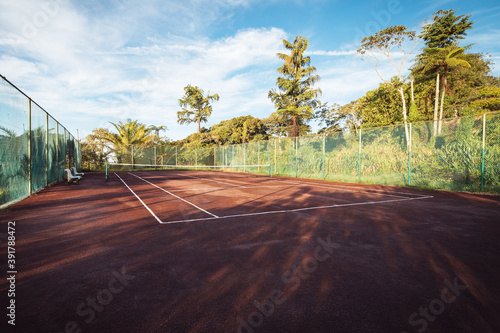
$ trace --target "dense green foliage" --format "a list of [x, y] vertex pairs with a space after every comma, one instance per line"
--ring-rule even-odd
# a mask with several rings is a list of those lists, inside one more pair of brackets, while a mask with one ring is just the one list
[[249, 116], [241, 116], [229, 120], [223, 121], [213, 126], [209, 129], [202, 128], [201, 133], [195, 133], [182, 140], [173, 143], [174, 145], [181, 146], [185, 145], [190, 146], [201, 146], [224, 145], [243, 143], [252, 141], [263, 140], [267, 140], [268, 136], [264, 122], [260, 119]]
[[321, 93], [320, 89], [313, 89], [314, 84], [319, 81], [320, 77], [316, 74], [316, 68], [310, 65], [311, 59], [303, 55], [308, 46], [308, 39], [301, 36], [297, 36], [293, 43], [283, 40], [284, 47], [291, 52], [288, 54], [278, 53], [277, 56], [285, 63], [276, 71], [283, 76], [277, 78], [276, 84], [279, 90], [274, 89], [270, 90], [268, 96], [273, 102], [277, 110], [277, 114], [283, 118], [288, 125], [287, 131], [291, 137], [301, 136], [301, 126], [313, 118], [315, 109], [319, 107], [321, 103], [317, 98]]
[[[420, 34], [403, 26], [388, 27], [363, 40], [359, 52], [365, 59], [372, 63], [382, 81], [378, 87], [365, 93], [362, 97], [345, 105], [322, 103], [316, 99], [322, 92], [312, 87], [319, 79], [309, 57], [304, 55], [308, 45], [308, 39], [298, 35], [293, 42], [282, 41], [289, 54], [279, 53], [278, 57], [285, 63], [278, 69], [277, 90], [271, 90], [268, 95], [277, 109], [268, 118], [260, 119], [250, 116], [243, 116], [223, 121], [209, 128], [201, 128], [200, 123], [206, 121], [212, 112], [211, 101], [218, 100], [219, 95], [205, 95], [201, 89], [188, 85], [185, 89], [185, 96], [179, 101], [184, 110], [178, 112], [178, 123], [198, 122], [198, 132], [178, 141], [169, 143], [159, 140], [158, 128], [136, 125], [156, 135], [133, 148], [119, 142], [127, 137], [126, 132], [112, 135], [96, 132], [88, 138], [91, 159], [101, 161], [110, 158], [153, 164], [205, 165], [239, 165], [262, 164], [273, 165], [275, 174], [356, 182], [414, 186], [430, 188], [479, 191], [483, 182], [486, 191], [500, 192], [500, 115], [490, 114], [485, 116], [485, 148], [482, 142], [483, 113], [500, 110], [500, 78], [491, 75], [492, 61], [486, 54], [469, 52], [471, 45], [459, 46], [473, 25], [469, 15], [456, 15], [457, 10], [437, 11], [431, 21], [425, 23]], [[388, 60], [398, 72], [395, 77], [384, 77], [379, 68], [380, 60]], [[423, 45], [408, 71], [403, 65], [418, 44], [423, 41]], [[305, 135], [312, 131], [308, 123], [314, 118], [321, 126], [317, 136]], [[125, 146], [124, 152], [118, 152], [117, 146]], [[251, 172], [270, 172], [259, 169]]]
[[219, 100], [219, 95], [217, 94], [210, 95], [210, 92], [204, 97], [204, 92], [200, 87], [188, 85], [184, 88], [185, 94], [179, 101], [182, 111], [177, 111], [178, 121], [179, 124], [188, 124], [196, 122], [198, 126], [198, 134], [201, 134], [201, 122], [207, 122], [213, 111], [210, 102]]

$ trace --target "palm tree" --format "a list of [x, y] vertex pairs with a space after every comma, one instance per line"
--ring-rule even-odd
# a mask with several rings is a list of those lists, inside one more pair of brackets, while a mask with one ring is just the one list
[[[445, 94], [448, 89], [449, 91], [447, 76], [451, 69], [458, 67], [471, 67], [471, 65], [465, 60], [461, 58], [466, 50], [473, 45], [469, 45], [464, 47], [459, 47], [455, 45], [450, 45], [443, 47], [434, 47], [425, 49], [420, 57], [426, 63], [423, 68], [436, 73], [436, 92], [435, 101], [434, 120], [437, 121], [438, 117], [438, 105], [439, 107], [439, 129], [436, 131], [436, 122], [434, 128], [434, 135], [441, 132], [441, 122], [443, 118], [443, 107]], [[442, 87], [440, 105], [439, 104], [439, 99], [440, 83]], [[441, 83], [439, 82], [441, 75]]]
[[167, 126], [163, 125], [159, 126], [152, 125], [151, 124], [150, 129], [156, 133], [155, 142], [156, 143], [158, 144], [160, 139], [159, 133], [160, 131], [164, 131], [168, 130]]
[[277, 71], [284, 77], [278, 77], [276, 84], [281, 92], [277, 92], [273, 89], [269, 92], [268, 96], [274, 103], [277, 108], [277, 113], [289, 119], [291, 127], [289, 133], [291, 137], [300, 136], [300, 124], [314, 117], [314, 110], [322, 104], [316, 99], [321, 93], [321, 89], [312, 89], [312, 86], [320, 79], [319, 75], [314, 75], [316, 68], [310, 65], [311, 60], [310, 57], [304, 57], [304, 53], [308, 46], [308, 39], [301, 36], [296, 36], [293, 44], [285, 40], [282, 41], [286, 49], [290, 50], [290, 54], [277, 53], [277, 56], [285, 62]]
[[201, 133], [201, 128], [200, 126], [201, 122], [207, 122], [212, 113], [213, 110], [210, 102], [219, 100], [219, 94], [210, 95], [210, 92], [204, 97], [204, 92], [200, 87], [188, 85], [184, 88], [185, 94], [179, 101], [179, 105], [182, 107], [182, 111], [177, 111], [178, 121], [179, 124], [189, 124], [195, 122], [198, 124], [198, 133]]
[[[152, 133], [154, 131], [149, 126], [140, 123], [136, 120], [127, 119], [127, 123], [118, 122], [117, 124], [110, 122], [118, 132], [118, 134], [112, 133], [108, 133], [106, 140], [113, 144], [113, 149], [120, 161], [124, 152], [127, 152], [129, 147], [134, 145], [139, 146], [146, 146], [153, 143], [156, 137], [156, 135]], [[134, 154], [132, 154], [132, 164], [134, 160]]]

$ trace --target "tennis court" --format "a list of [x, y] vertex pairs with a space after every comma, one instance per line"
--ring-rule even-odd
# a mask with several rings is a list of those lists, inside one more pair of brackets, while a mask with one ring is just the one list
[[277, 214], [291, 214], [299, 212], [309, 212], [313, 214], [317, 210], [329, 210], [342, 207], [353, 207], [361, 205], [374, 205], [415, 200], [432, 199], [431, 195], [424, 195], [409, 191], [367, 189], [350, 185], [337, 185], [306, 180], [283, 179], [240, 173], [228, 173], [198, 170], [192, 171], [144, 171], [113, 173], [116, 178], [138, 199], [158, 223], [163, 224], [204, 221]]
[[[107, 181], [104, 173], [88, 173], [80, 185], [57, 184], [1, 212], [2, 227], [0, 257], [7, 258], [7, 221], [16, 221], [16, 332], [391, 332], [498, 332], [500, 304], [500, 241], [500, 198], [496, 196], [344, 183], [204, 170], [167, 170], [148, 171], [139, 169], [111, 170]], [[0, 283], [1, 299], [7, 296], [9, 282], [4, 279]], [[2, 321], [2, 332], [13, 330]]]

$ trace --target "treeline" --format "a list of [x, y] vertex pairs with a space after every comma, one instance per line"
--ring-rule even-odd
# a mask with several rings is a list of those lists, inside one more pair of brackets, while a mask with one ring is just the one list
[[[344, 131], [349, 132], [361, 127], [366, 128], [471, 115], [500, 110], [500, 78], [491, 75], [492, 61], [487, 54], [470, 52], [472, 45], [465, 43], [467, 34], [474, 24], [470, 15], [457, 15], [457, 10], [440, 10], [418, 31], [411, 31], [405, 26], [389, 27], [363, 39], [358, 52], [365, 60], [371, 62], [382, 81], [376, 89], [367, 92], [360, 98], [345, 105], [322, 103], [319, 99], [322, 93], [320, 89], [313, 87], [321, 80], [315, 67], [311, 65], [311, 58], [305, 55], [308, 45], [308, 39], [298, 35], [293, 42], [282, 41], [288, 52], [276, 54], [284, 62], [277, 70], [276, 89], [270, 89], [268, 96], [277, 109], [268, 118], [259, 119], [249, 115], [223, 121], [209, 128], [201, 128], [201, 123], [207, 122], [213, 111], [211, 103], [219, 100], [219, 94], [206, 93], [199, 87], [188, 85], [184, 88], [185, 95], [178, 100], [181, 110], [177, 112], [179, 124], [197, 123], [198, 131], [184, 139], [173, 142], [165, 137], [160, 137], [159, 132], [165, 130], [166, 126], [154, 127], [129, 120], [125, 123], [113, 124], [117, 134], [104, 129], [96, 129], [82, 142], [84, 161], [91, 161], [96, 165], [103, 163], [109, 155], [130, 144], [143, 145], [163, 144], [197, 146], [229, 145], [286, 136], [293, 137], [312, 134], [310, 122], [316, 120], [320, 125], [319, 133]], [[394, 66], [398, 73], [395, 77], [385, 77], [378, 65], [385, 61]], [[404, 71], [404, 65], [411, 55], [413, 59], [409, 71]], [[419, 46], [418, 54], [413, 54]]]

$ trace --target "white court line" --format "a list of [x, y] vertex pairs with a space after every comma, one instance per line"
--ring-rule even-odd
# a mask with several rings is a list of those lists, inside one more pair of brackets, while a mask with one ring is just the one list
[[178, 196], [156, 185], [130, 172], [127, 172], [130, 174], [153, 186], [179, 199], [208, 214], [209, 215], [213, 216], [214, 218], [218, 218], [220, 217], [216, 215], [207, 211], [200, 207]]
[[[389, 192], [385, 190], [381, 190], [365, 188], [361, 187], [353, 186], [347, 186], [332, 184], [328, 184], [324, 185], [320, 185], [320, 186], [333, 188], [343, 188], [351, 190], [349, 191], [354, 191], [354, 189], [364, 190], [366, 194], [366, 191], [371, 191], [388, 193], [392, 193], [408, 195], [422, 197], [428, 197], [428, 195], [419, 194], [407, 192], [403, 192], [393, 191]], [[312, 183], [302, 182], [290, 180], [283, 180], [286, 182], [293, 182], [296, 184], [300, 184], [313, 185], [317, 186], [317, 184], [316, 183]]]
[[233, 184], [225, 182], [205, 178], [193, 176], [181, 174], [177, 174], [177, 175], [185, 177], [187, 177], [209, 181], [220, 183], [233, 186], [240, 186], [237, 184]]
[[291, 185], [266, 185], [262, 186], [243, 186], [223, 187], [202, 188], [190, 189], [178, 189], [172, 190], [171, 188], [170, 192], [179, 192], [198, 191], [202, 191], [219, 190], [240, 189], [249, 189], [270, 188], [283, 188], [283, 187], [287, 188], [291, 188], [293, 186]]
[[114, 173], [123, 183], [142, 204], [151, 214], [159, 223], [163, 223], [154, 213], [140, 198], [128, 185], [118, 174]]
[[368, 189], [364, 191], [349, 189], [349, 187], [339, 187], [335, 185], [321, 185], [314, 183], [309, 183], [290, 180], [284, 180], [284, 183], [285, 182], [297, 185], [307, 186], [311, 186], [321, 188], [325, 188], [335, 190], [345, 191], [357, 193], [361, 193], [379, 195], [391, 197], [402, 198], [409, 198], [406, 196], [395, 195], [384, 193], [379, 193], [367, 192]]
[[396, 199], [380, 201], [362, 202], [358, 203], [340, 204], [302, 208], [293, 209], [262, 212], [255, 213], [237, 214], [233, 215], [221, 216], [218, 218], [204, 218], [184, 220], [173, 221], [165, 222], [161, 221], [160, 224], [171, 224], [192, 222], [205, 221], [220, 219], [243, 217], [284, 213], [297, 212], [311, 210], [332, 208], [365, 205], [370, 205], [386, 203], [399, 202], [404, 201], [419, 200], [424, 199], [433, 198], [433, 196], [427, 196], [425, 197]]

